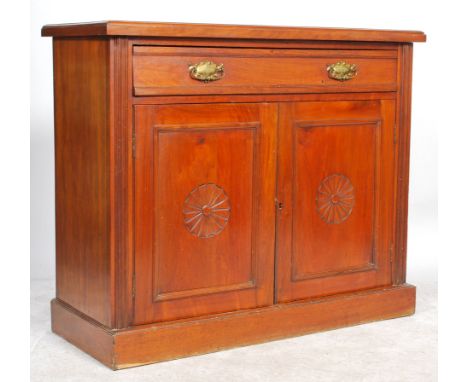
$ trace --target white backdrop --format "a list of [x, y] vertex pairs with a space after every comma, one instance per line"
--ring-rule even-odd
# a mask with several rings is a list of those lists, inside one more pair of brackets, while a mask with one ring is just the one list
[[427, 79], [443, 88], [446, 79], [445, 75], [433, 76], [436, 70], [447, 67], [448, 48], [444, 48], [449, 32], [439, 26], [446, 16], [431, 3], [395, 0], [391, 2], [363, 1], [290, 1], [285, 2], [237, 0], [233, 2], [214, 2], [211, 10], [210, 2], [137, 0], [129, 1], [115, 0], [111, 1], [85, 0], [70, 2], [62, 0], [33, 0], [31, 11], [31, 261], [31, 279], [48, 279], [54, 277], [55, 252], [54, 245], [54, 178], [52, 48], [51, 38], [40, 38], [40, 29], [44, 24], [106, 20], [154, 21], [307, 26], [423, 30], [428, 36], [428, 43], [415, 44], [414, 61], [411, 166], [409, 216], [410, 220], [408, 264], [408, 282], [434, 281], [437, 266], [435, 238], [437, 223], [437, 130], [447, 113]]

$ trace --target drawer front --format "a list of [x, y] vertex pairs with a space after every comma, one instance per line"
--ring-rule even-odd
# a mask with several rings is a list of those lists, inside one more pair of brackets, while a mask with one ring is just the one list
[[268, 49], [235, 49], [135, 46], [133, 60], [133, 73], [134, 95], [139, 96], [162, 95], [275, 93], [339, 92], [360, 91], [396, 91], [397, 61], [396, 50], [302, 50]]

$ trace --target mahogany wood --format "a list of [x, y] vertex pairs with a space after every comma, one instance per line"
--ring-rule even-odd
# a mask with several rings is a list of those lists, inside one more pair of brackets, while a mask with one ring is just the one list
[[375, 100], [396, 99], [396, 92], [373, 92], [371, 93], [333, 93], [291, 94], [270, 94], [222, 95], [163, 96], [133, 97], [133, 104], [138, 105], [176, 104], [199, 103], [220, 103], [233, 102], [246, 103], [273, 102], [314, 101], [318, 101], [361, 100]]
[[393, 239], [393, 230], [394, 150], [393, 143], [395, 110], [393, 101], [349, 101], [331, 102], [322, 102], [283, 104], [281, 110], [279, 154], [278, 197], [285, 205], [278, 213], [277, 292], [279, 301], [287, 301], [391, 284], [390, 261], [390, 250]]
[[406, 279], [407, 236], [408, 204], [409, 178], [410, 132], [411, 116], [411, 95], [412, 73], [412, 52], [413, 48], [411, 44], [405, 44], [400, 47], [399, 88], [398, 128], [396, 132], [397, 154], [397, 169], [396, 176], [397, 180], [396, 215], [396, 235], [394, 251], [395, 253], [393, 267], [393, 282], [396, 284], [404, 283]]
[[114, 340], [111, 331], [101, 324], [89, 317], [83, 314], [62, 301], [54, 298], [51, 302], [51, 309], [52, 317], [51, 324], [53, 333], [54, 332], [89, 354], [101, 362], [110, 367], [114, 364]]
[[[173, 105], [156, 107], [138, 106], [135, 112], [136, 145], [135, 212], [136, 252], [135, 267], [136, 275], [135, 314], [134, 323], [139, 324], [273, 304], [273, 273], [275, 222], [275, 181], [276, 157], [272, 154], [276, 147], [276, 104], [253, 104]], [[203, 205], [212, 206], [212, 211], [202, 212]]]
[[110, 187], [109, 199], [110, 209], [110, 240], [111, 276], [113, 280], [113, 295], [111, 299], [113, 319], [112, 327], [124, 327], [130, 325], [133, 320], [133, 216], [133, 163], [132, 142], [133, 130], [127, 126], [132, 126], [133, 118], [131, 97], [132, 89], [131, 73], [132, 69], [132, 60], [128, 57], [132, 47], [125, 38], [115, 38], [110, 40], [109, 53], [110, 77], [109, 100], [109, 117], [110, 129], [109, 133], [110, 147], [109, 157]]
[[410, 315], [414, 313], [415, 299], [415, 287], [406, 284], [398, 286], [370, 290], [326, 298], [273, 305], [269, 307], [157, 324], [143, 325], [123, 330], [110, 331], [98, 323], [82, 315], [59, 300], [52, 300], [53, 330], [78, 347], [113, 369], [120, 369], [144, 365], [150, 363], [196, 355], [224, 349], [258, 343], [380, 320]]
[[[197, 48], [176, 48], [138, 46], [134, 47], [134, 75], [134, 93], [138, 96], [151, 95], [212, 94], [279, 93], [296, 93], [316, 91], [322, 92], [329, 91], [339, 92], [384, 90], [395, 90], [397, 71], [396, 51], [372, 50], [289, 50]], [[212, 83], [196, 82], [189, 76], [188, 66], [207, 60], [206, 57], [218, 64], [224, 64], [224, 77]], [[328, 77], [327, 66], [343, 60], [358, 66], [358, 75], [350, 81], [337, 81]]]
[[[412, 55], [412, 41], [426, 40], [422, 32], [303, 28], [287, 28], [151, 23], [105, 22], [101, 23], [43, 27], [43, 35], [54, 35], [57, 299], [52, 302], [52, 330], [112, 368], [121, 368], [375, 320], [411, 314], [414, 310], [414, 287], [405, 284]], [[187, 65], [203, 59], [225, 64], [224, 79], [205, 84], [189, 78]], [[358, 64], [358, 76], [344, 83], [327, 78], [326, 65], [341, 60]]]
[[364, 29], [334, 28], [288, 27], [266, 26], [232, 25], [195, 24], [116, 21], [105, 21], [101, 22], [52, 25], [47, 25], [42, 28], [42, 36], [66, 37], [75, 36], [129, 36], [170, 37], [209, 38], [214, 37], [218, 38], [241, 39], [294, 40], [359, 41], [400, 42], [424, 42], [426, 38], [425, 34], [419, 31], [378, 30]]
[[109, 139], [109, 117], [107, 107], [109, 80], [109, 67], [108, 58], [109, 42], [102, 39], [91, 38], [86, 40], [54, 40], [55, 145], [56, 228], [56, 291], [57, 297], [89, 316], [109, 326], [112, 325], [111, 299], [112, 285], [109, 229], [110, 221], [109, 191], [110, 187], [110, 175], [109, 154], [111, 149]]
[[190, 47], [224, 47], [263, 48], [308, 49], [312, 50], [316, 49], [353, 50], [398, 50], [399, 43], [393, 42], [384, 42], [340, 41], [298, 40], [277, 40], [249, 38], [250, 39], [237, 39], [219, 38], [215, 37], [207, 38], [159, 37], [134, 37], [132, 40], [135, 46], [160, 46], [175, 47], [179, 46]]

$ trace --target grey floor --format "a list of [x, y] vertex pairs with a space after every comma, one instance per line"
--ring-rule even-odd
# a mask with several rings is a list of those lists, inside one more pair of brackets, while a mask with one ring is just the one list
[[140, 382], [181, 381], [185, 382], [208, 381], [318, 381], [323, 382], [327, 381], [424, 382], [436, 381], [437, 369], [437, 289], [435, 283], [426, 280], [419, 282], [412, 281], [418, 286], [417, 297], [417, 313], [413, 316], [320, 333], [210, 354], [113, 372], [50, 331], [50, 320], [49, 301], [54, 295], [53, 281], [31, 281], [31, 381], [37, 382], [70, 381], [84, 382], [91, 381], [130, 381]]

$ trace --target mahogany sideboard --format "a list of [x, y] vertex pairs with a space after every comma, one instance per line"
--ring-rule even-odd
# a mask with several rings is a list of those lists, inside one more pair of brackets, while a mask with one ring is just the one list
[[52, 330], [111, 368], [118, 369], [308, 333], [413, 314], [415, 307], [415, 287], [405, 283], [412, 60], [413, 43], [426, 41], [423, 32], [346, 29], [157, 23], [111, 21], [107, 22], [44, 26], [41, 35], [53, 37], [55, 118], [56, 227], [56, 297], [52, 302]]

